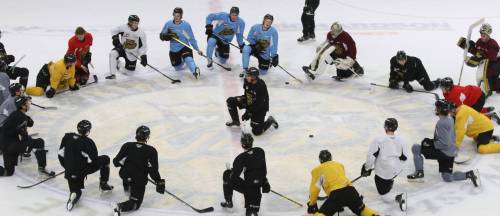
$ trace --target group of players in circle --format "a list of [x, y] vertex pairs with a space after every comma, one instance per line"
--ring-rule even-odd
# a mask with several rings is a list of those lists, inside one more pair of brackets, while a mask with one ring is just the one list
[[[251, 120], [252, 133], [259, 136], [272, 126], [277, 130], [278, 122], [271, 116], [264, 120], [270, 105], [266, 83], [258, 76], [268, 73], [269, 66], [279, 66], [277, 30], [272, 26], [274, 16], [265, 14], [262, 24], [252, 26], [247, 38], [243, 37], [245, 23], [239, 16], [239, 7], [232, 7], [229, 12], [211, 13], [206, 18], [206, 32], [208, 44], [206, 55], [199, 49], [189, 23], [181, 19], [184, 11], [180, 8], [173, 9], [173, 19], [166, 22], [160, 34], [160, 41], [170, 41], [170, 61], [175, 70], [183, 70], [185, 64], [196, 79], [200, 77], [200, 69], [196, 65], [193, 58], [194, 51], [207, 59], [207, 67], [212, 68], [215, 60], [218, 64], [227, 64], [231, 42], [235, 35], [242, 57], [244, 95], [227, 98], [226, 102], [231, 119], [225, 126], [240, 126], [238, 109], [245, 109], [242, 120]], [[397, 89], [402, 81], [404, 91], [413, 92], [410, 81], [417, 81], [428, 91], [441, 87], [445, 98], [435, 102], [435, 114], [439, 117], [433, 138], [425, 138], [422, 142], [411, 147], [416, 172], [407, 176], [409, 181], [420, 181], [424, 178], [423, 158], [437, 160], [442, 179], [447, 182], [470, 179], [476, 187], [480, 185], [477, 169], [464, 172], [453, 171], [454, 160], [465, 135], [474, 139], [480, 154], [500, 152], [500, 145], [491, 140], [499, 140], [493, 133], [493, 125], [490, 118], [500, 121], [492, 107], [483, 107], [490, 92], [484, 93], [480, 87], [455, 85], [450, 77], [431, 81], [420, 59], [408, 55], [403, 51], [399, 51], [390, 61], [391, 68], [388, 88]], [[0, 42], [0, 84], [5, 87], [1, 95], [0, 131], [4, 165], [0, 170], [0, 176], [13, 176], [19, 157], [28, 157], [33, 150], [37, 160], [39, 172], [53, 178], [56, 173], [46, 170], [46, 151], [44, 140], [28, 133], [28, 127], [32, 127], [34, 122], [28, 115], [32, 98], [26, 95], [54, 97], [56, 93], [68, 89], [75, 91], [86, 85], [90, 76], [92, 35], [79, 26], [68, 43], [69, 47], [63, 59], [42, 65], [34, 87], [27, 87], [29, 70], [13, 65], [15, 57], [6, 53], [4, 46]], [[332, 154], [327, 150], [322, 150], [319, 155], [320, 164], [311, 171], [310, 193], [307, 212], [316, 215], [332, 215], [346, 207], [357, 215], [368, 216], [380, 214], [364, 204], [363, 199], [346, 176], [343, 165], [332, 160]], [[77, 133], [65, 133], [60, 146], [58, 157], [61, 165], [64, 169], [70, 192], [66, 208], [71, 211], [80, 198], [86, 176], [100, 170], [100, 181], [99, 188], [103, 191], [112, 191], [114, 186], [108, 185], [111, 159], [106, 155], [99, 155], [96, 145], [90, 137], [91, 122], [82, 119], [77, 125]], [[158, 154], [153, 145], [148, 144], [151, 131], [146, 125], [136, 129], [136, 142], [126, 142], [112, 161], [114, 166], [119, 167], [124, 190], [130, 192], [129, 200], [117, 204], [114, 210], [115, 214], [139, 209], [143, 201], [148, 175], [153, 179], [158, 193], [165, 193], [165, 181], [159, 173]], [[246, 215], [258, 215], [262, 194], [272, 191], [267, 176], [265, 153], [262, 148], [254, 147], [252, 134], [242, 133], [241, 144], [244, 151], [236, 157], [232, 165], [223, 174], [223, 189], [225, 201], [220, 204], [225, 208], [233, 208], [232, 196], [234, 190], [244, 194]], [[361, 177], [369, 176], [375, 169], [375, 185], [382, 199], [389, 203], [395, 202], [402, 210], [406, 211], [406, 193], [392, 190], [394, 180], [401, 172], [408, 155], [404, 141], [395, 133], [398, 127], [398, 120], [389, 117], [384, 123], [385, 135], [377, 138], [370, 145], [366, 160], [361, 169]], [[320, 64], [335, 64], [337, 75], [333, 77], [337, 80], [363, 75], [364, 71], [356, 59], [356, 44], [339, 22], [334, 22], [325, 41], [317, 48], [315, 57], [309, 66], [302, 67], [307, 77], [313, 81], [322, 71], [318, 69]], [[112, 42], [114, 47], [109, 56], [110, 73], [105, 79], [116, 79], [116, 74], [120, 69], [120, 57], [125, 59], [125, 70], [134, 71], [138, 60], [144, 67], [148, 65], [146, 35], [138, 26], [140, 20], [137, 15], [130, 15], [127, 24], [112, 29]], [[475, 66], [482, 60], [488, 61], [487, 70], [488, 81], [493, 91], [500, 91], [498, 63], [498, 43], [489, 37], [492, 31], [490, 24], [483, 24], [480, 29], [481, 38], [477, 42], [460, 40], [458, 45], [473, 54], [467, 61], [468, 65]], [[320, 208], [316, 205], [321, 188], [329, 196]], [[257, 57], [258, 67], [249, 67], [249, 56]], [[10, 80], [19, 78], [19, 83], [7, 84]], [[315, 39], [314, 33], [308, 33], [307, 39]], [[217, 59], [213, 59], [214, 52]]]

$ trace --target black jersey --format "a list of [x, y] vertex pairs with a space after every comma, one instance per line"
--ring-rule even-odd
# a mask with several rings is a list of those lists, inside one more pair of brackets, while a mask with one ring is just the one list
[[405, 64], [404, 65], [400, 65], [396, 59], [396, 56], [395, 56], [391, 58], [390, 63], [390, 76], [389, 80], [403, 81], [406, 82], [412, 81], [420, 78], [423, 74], [427, 74], [425, 69], [420, 59], [416, 57], [411, 56], [407, 56], [407, 59]]
[[266, 84], [265, 83], [262, 79], [258, 78], [256, 83], [254, 84], [247, 82], [245, 78], [243, 87], [244, 89], [244, 96], [246, 100], [246, 109], [251, 113], [267, 112], [269, 109], [269, 97]]
[[117, 156], [113, 159], [113, 163], [117, 166], [121, 166], [120, 172], [120, 176], [133, 179], [131, 181], [142, 184], [147, 184], [148, 179], [148, 173], [152, 179], [157, 182], [157, 181], [162, 180], [158, 170], [158, 155], [156, 150], [153, 146], [141, 143], [135, 142], [126, 142], [121, 148]]
[[2, 142], [4, 142], [4, 148], [7, 153], [21, 153], [25, 151], [27, 146], [26, 141], [29, 139], [27, 131], [27, 127], [32, 127], [34, 123], [32, 119], [20, 110], [15, 110], [17, 111], [12, 112], [6, 120], [2, 128], [3, 136]]
[[244, 176], [243, 182], [247, 185], [253, 185], [260, 186], [263, 184], [267, 174], [267, 171], [265, 157], [265, 153], [263, 149], [258, 147], [253, 147], [238, 155], [235, 159], [233, 163], [232, 175], [231, 179], [233, 183], [241, 182], [242, 180], [240, 176], [242, 172]]
[[65, 169], [65, 178], [70, 179], [83, 179], [86, 175], [86, 169], [90, 164], [97, 163], [98, 157], [98, 151], [96, 146], [93, 140], [85, 136], [79, 134], [73, 133], [66, 133], [61, 142], [59, 149], [59, 153], [58, 158], [60, 163]]

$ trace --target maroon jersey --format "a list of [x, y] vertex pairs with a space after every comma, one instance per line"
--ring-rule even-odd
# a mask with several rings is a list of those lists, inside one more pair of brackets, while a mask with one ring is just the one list
[[331, 33], [332, 32], [328, 32], [327, 37], [327, 41], [332, 45], [340, 45], [344, 48], [345, 52], [340, 56], [339, 57], [344, 59], [347, 55], [348, 56], [354, 60], [356, 60], [356, 55], [357, 51], [356, 50], [356, 46], [354, 41], [350, 35], [347, 32], [343, 31], [336, 37], [334, 39]]
[[470, 50], [471, 54], [475, 55], [478, 51], [482, 57], [491, 61], [498, 61], [498, 57], [497, 57], [499, 50], [499, 46], [497, 42], [493, 39], [491, 38], [486, 42], [484, 42], [480, 39], [477, 40], [474, 47]]

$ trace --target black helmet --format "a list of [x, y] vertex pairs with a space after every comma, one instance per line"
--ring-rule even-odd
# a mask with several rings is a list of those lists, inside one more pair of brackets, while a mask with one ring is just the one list
[[243, 148], [246, 149], [252, 148], [253, 144], [253, 140], [254, 140], [251, 134], [247, 133], [242, 133], [240, 141]]
[[396, 60], [405, 60], [407, 59], [407, 55], [406, 55], [405, 51], [401, 50], [397, 52], [396, 56]]
[[263, 19], [264, 20], [268, 19], [272, 21], [274, 21], [274, 17], [270, 14], [266, 14]]
[[454, 108], [454, 103], [450, 101], [444, 99], [440, 99], [435, 102], [436, 111], [439, 112], [436, 114], [447, 115], [448, 115], [450, 111]]
[[17, 92], [19, 92], [22, 88], [23, 86], [19, 83], [12, 83], [11, 85], [10, 83], [9, 90], [11, 96], [15, 96]]
[[259, 71], [258, 69], [254, 67], [250, 67], [247, 71], [246, 75], [248, 76], [252, 76], [257, 77], [259, 76]]
[[176, 7], [175, 9], [174, 7], [173, 14], [171, 15], [176, 16], [174, 15], [178, 13], [179, 15], [180, 13], [181, 18], [183, 15], [183, 9], [180, 7]]
[[74, 54], [69, 53], [65, 55], [64, 58], [64, 63], [74, 63], [76, 60], [76, 58]]
[[26, 104], [26, 102], [28, 102], [30, 98], [25, 96], [19, 96], [15, 98], [15, 104], [17, 109], [21, 109], [22, 106]]
[[139, 19], [138, 15], [129, 15], [128, 20], [128, 22], [137, 21], [135, 22], [140, 22], [140, 17]]
[[394, 118], [387, 118], [384, 123], [384, 129], [388, 131], [392, 131], [393, 132], [397, 130], [398, 126], [398, 121]]
[[84, 135], [85, 135], [90, 132], [90, 131], [92, 127], [91, 122], [87, 120], [81, 120], [77, 125], [77, 130], [79, 134]]
[[452, 78], [448, 77], [446, 77], [440, 80], [440, 86], [443, 88], [450, 89], [452, 88], [454, 84]]
[[150, 131], [149, 127], [142, 125], [143, 126], [138, 127], [136, 131], [136, 140], [139, 141], [147, 141], [150, 135]]
[[230, 11], [230, 15], [233, 14], [239, 15], [239, 8], [235, 6], [231, 7]]
[[332, 160], [332, 156], [330, 152], [327, 150], [321, 150], [319, 154], [319, 159], [320, 163], [324, 163], [325, 162], [330, 161]]

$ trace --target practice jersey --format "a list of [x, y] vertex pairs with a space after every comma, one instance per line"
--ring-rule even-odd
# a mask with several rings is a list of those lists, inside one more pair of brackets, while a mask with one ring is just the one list
[[347, 32], [343, 31], [337, 37], [333, 37], [332, 33], [330, 32], [327, 33], [327, 39], [328, 43], [334, 46], [341, 46], [344, 50], [344, 52], [339, 56], [337, 57], [341, 58], [345, 58], [348, 56], [354, 60], [356, 60], [357, 51], [355, 42], [352, 38]]
[[222, 42], [226, 44], [230, 43], [233, 39], [236, 34], [237, 44], [242, 46], [243, 42], [243, 36], [245, 25], [244, 19], [243, 21], [239, 16], [235, 22], [231, 21], [230, 14], [223, 12], [218, 13], [210, 13], [206, 18], [206, 24], [212, 24], [212, 22], [217, 21], [213, 30], [213, 34], [216, 34], [215, 38], [219, 37], [223, 39]]
[[386, 135], [376, 138], [370, 145], [369, 150], [367, 155], [367, 159], [365, 165], [365, 169], [371, 169], [375, 166], [375, 174], [380, 177], [387, 180], [395, 178], [402, 170], [403, 163], [407, 158], [407, 148], [405, 144], [402, 139], [398, 136], [394, 135]]
[[84, 38], [82, 42], [75, 36], [73, 36], [69, 39], [68, 44], [68, 49], [66, 53], [68, 54], [70, 53], [75, 55], [76, 57], [76, 62], [75, 64], [76, 68], [80, 68], [84, 58], [90, 51], [90, 47], [92, 46], [93, 42], [93, 38], [91, 34], [87, 32], [84, 34]]
[[493, 124], [491, 120], [483, 114], [478, 112], [472, 108], [466, 105], [462, 105], [457, 108], [456, 113], [455, 119], [456, 139], [456, 143], [459, 147], [463, 141], [465, 135], [472, 138], [476, 138], [481, 133], [493, 130]]
[[[168, 20], [164, 25], [161, 31], [161, 33], [167, 33], [168, 30], [173, 33], [173, 38], [176, 38], [188, 45], [191, 45], [194, 49], [198, 51], [199, 49], [197, 42], [192, 31], [191, 25], [186, 21], [182, 20], [179, 24], [175, 24], [173, 20]], [[178, 52], [185, 47], [180, 43], [173, 39], [171, 39], [170, 42], [170, 52]]]
[[411, 56], [407, 56], [407, 59], [404, 65], [400, 65], [396, 59], [396, 56], [393, 56], [390, 61], [390, 76], [389, 81], [402, 81], [406, 83], [410, 83], [409, 82], [414, 80], [418, 77], [419, 77], [423, 74], [427, 74], [427, 73], [420, 59], [416, 57]]
[[118, 154], [113, 160], [114, 165], [121, 166], [120, 172], [120, 176], [128, 178], [131, 178], [132, 181], [139, 184], [147, 184], [148, 180], [148, 173], [151, 178], [157, 182], [161, 179], [158, 169], [159, 168], [158, 161], [158, 154], [156, 150], [153, 146], [142, 143], [136, 142], [126, 142], [121, 148]]
[[[474, 47], [470, 48], [470, 53], [477, 56], [480, 56], [485, 59], [489, 59], [491, 61], [498, 61], [499, 50], [500, 48], [498, 44], [494, 39], [490, 38], [487, 42], [483, 42], [480, 37], [476, 42]], [[480, 53], [479, 54], [479, 55], [476, 54]]]
[[[249, 186], [261, 186], [266, 178], [267, 172], [266, 162], [265, 157], [265, 153], [263, 149], [258, 147], [253, 147], [241, 153], [234, 159], [232, 172], [231, 179], [232, 182], [237, 185], [241, 182], [243, 182], [242, 184]], [[241, 174], [243, 174], [244, 179], [241, 179]]]
[[17, 109], [17, 108], [15, 104], [15, 97], [9, 95], [9, 96], [0, 106], [0, 127], [2, 127], [4, 125], [5, 121], [9, 115]]
[[453, 86], [449, 92], [443, 94], [446, 100], [449, 100], [453, 102], [456, 106], [457, 107], [463, 104], [464, 104], [471, 107], [476, 103], [483, 93], [480, 87], [476, 86], [469, 85], [465, 86], [453, 85]]
[[328, 161], [321, 164], [314, 168], [311, 172], [310, 195], [309, 199], [311, 204], [316, 204], [319, 193], [322, 187], [324, 191], [329, 197], [332, 191], [343, 188], [347, 186], [351, 186], [351, 181], [347, 178], [345, 174], [345, 170], [343, 165], [337, 162], [332, 161]]
[[258, 54], [265, 59], [269, 59], [273, 57], [277, 54], [278, 46], [278, 34], [275, 28], [271, 26], [268, 30], [264, 30], [262, 24], [256, 24], [252, 26], [248, 34], [247, 39], [251, 45], [258, 46], [260, 51], [261, 50], [263, 51]]
[[47, 66], [50, 74], [50, 87], [56, 90], [75, 86], [76, 82], [75, 75], [75, 66], [73, 65], [69, 67], [68, 68], [64, 62], [64, 59], [61, 59], [55, 62], [49, 62]]
[[65, 170], [65, 179], [83, 179], [86, 175], [86, 169], [89, 165], [98, 163], [98, 153], [97, 148], [94, 142], [90, 138], [74, 133], [66, 133], [61, 142], [59, 149], [58, 158], [61, 165]]
[[246, 100], [246, 108], [250, 113], [267, 112], [269, 109], [269, 97], [267, 87], [265, 83], [262, 79], [258, 78], [256, 84], [248, 83], [245, 78], [243, 87], [244, 89], [244, 96]]
[[128, 25], [129, 24], [125, 24], [112, 29], [111, 34], [114, 35], [121, 35], [120, 42], [123, 46], [126, 53], [127, 59], [134, 62], [137, 58], [130, 54], [131, 53], [138, 57], [143, 56], [141, 55], [146, 55], [147, 51], [147, 43], [146, 34], [139, 27], [136, 31], [132, 31]]

